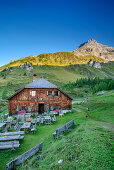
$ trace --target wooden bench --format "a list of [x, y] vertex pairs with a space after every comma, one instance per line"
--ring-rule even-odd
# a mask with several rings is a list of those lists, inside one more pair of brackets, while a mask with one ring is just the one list
[[66, 130], [70, 130], [72, 129], [68, 129], [73, 125], [74, 125], [74, 120], [72, 120], [64, 125], [66, 125]]
[[73, 124], [74, 126], [74, 120], [71, 120], [71, 121], [60, 127], [61, 128], [56, 129], [56, 132], [53, 133], [54, 139], [56, 137], [57, 139], [60, 135], [62, 137], [64, 136], [59, 134], [62, 132], [71, 130], [68, 128], [71, 127]]
[[40, 118], [39, 124], [43, 124], [44, 122], [44, 118]]
[[19, 125], [16, 131], [20, 131], [22, 126], [23, 125]]
[[20, 131], [16, 132], [10, 132], [0, 133], [0, 136], [7, 136], [20, 135], [26, 133], [23, 131]]
[[16, 140], [20, 140], [24, 138], [24, 136], [16, 135], [14, 136], [10, 136], [4, 137], [0, 137], [0, 141], [9, 141]]
[[31, 122], [32, 124], [36, 124], [37, 123], [37, 119], [33, 119]]
[[8, 129], [7, 124], [2, 130], [3, 134], [5, 131], [6, 133]]
[[6, 165], [6, 170], [11, 170], [16, 169], [18, 165], [19, 165], [31, 157], [37, 153], [42, 151], [43, 143], [41, 143], [39, 144], [33, 148], [24, 153], [13, 160], [7, 164]]
[[53, 122], [56, 122], [56, 119], [55, 114], [54, 117], [53, 116], [51, 121]]
[[11, 128], [12, 122], [8, 122], [7, 124], [6, 122], [6, 126], [3, 128], [2, 132], [4, 132], [2, 133], [7, 132], [7, 130]]
[[40, 121], [40, 118], [37, 118], [37, 123], [41, 122]]
[[9, 142], [0, 142], [0, 150], [5, 149], [11, 149], [18, 148], [20, 146], [19, 141], [9, 141], [11, 142], [7, 141]]
[[18, 121], [14, 127], [14, 130], [17, 130], [18, 126], [19, 126]]
[[36, 125], [33, 125], [31, 131], [32, 132], [34, 133], [36, 130]]
[[51, 123], [51, 118], [47, 119], [46, 117], [44, 123], [47, 124], [51, 124], [52, 122]]

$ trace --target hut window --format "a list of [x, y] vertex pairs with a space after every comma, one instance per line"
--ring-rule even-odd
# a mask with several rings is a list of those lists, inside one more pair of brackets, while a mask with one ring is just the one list
[[52, 96], [52, 91], [48, 91], [48, 96]]
[[54, 91], [54, 96], [59, 96], [59, 95], [58, 91]]
[[35, 97], [36, 95], [36, 91], [30, 91], [30, 96]]
[[25, 106], [21, 106], [21, 110], [25, 110], [26, 112], [27, 107]]
[[45, 92], [40, 90], [39, 93], [43, 93]]
[[59, 109], [61, 109], [61, 105], [55, 105], [54, 108], [54, 110]]

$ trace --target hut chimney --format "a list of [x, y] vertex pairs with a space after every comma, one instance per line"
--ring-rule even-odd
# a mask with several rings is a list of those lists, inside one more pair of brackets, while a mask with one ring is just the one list
[[33, 76], [33, 81], [37, 80], [37, 75], [35, 73]]

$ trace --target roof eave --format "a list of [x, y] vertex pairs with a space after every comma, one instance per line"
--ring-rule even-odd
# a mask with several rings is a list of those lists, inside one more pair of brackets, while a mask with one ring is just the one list
[[24, 89], [24, 87], [22, 88], [18, 91], [9, 97], [7, 100], [9, 100], [20, 92]]
[[56, 88], [59, 90], [69, 98], [72, 100], [74, 99], [68, 95], [68, 94], [61, 90], [62, 89]]
[[24, 88], [58, 88], [56, 87], [27, 87], [27, 86]]

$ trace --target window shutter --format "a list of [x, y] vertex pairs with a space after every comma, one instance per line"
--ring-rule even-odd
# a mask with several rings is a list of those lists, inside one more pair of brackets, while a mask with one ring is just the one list
[[30, 90], [30, 95], [31, 97], [32, 93]]
[[52, 91], [52, 95], [54, 96], [54, 91]]
[[48, 95], [48, 90], [47, 92], [47, 97]]

